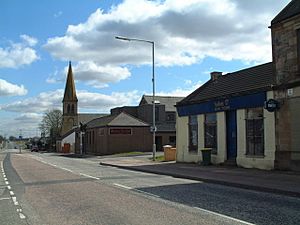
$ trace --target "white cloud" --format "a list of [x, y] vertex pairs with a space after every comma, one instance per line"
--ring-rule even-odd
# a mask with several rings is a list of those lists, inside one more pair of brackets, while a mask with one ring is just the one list
[[55, 57], [65, 60], [71, 59], [77, 61], [91, 61], [100, 66], [133, 64], [138, 65], [151, 63], [151, 46], [146, 43], [130, 42], [122, 42], [114, 39], [114, 35], [119, 35], [146, 39], [155, 41], [156, 45], [155, 58], [157, 65], [163, 66], [184, 65], [190, 65], [199, 62], [206, 57], [212, 57], [224, 60], [241, 60], [245, 62], [263, 62], [271, 60], [271, 54], [270, 31], [268, 27], [272, 18], [289, 2], [285, 0], [274, 4], [274, 0], [259, 0], [249, 1], [227, 0], [191, 0], [187, 1], [177, 0], [154, 1], [138, 0], [126, 0], [107, 12], [99, 9], [92, 13], [86, 22], [76, 25], [70, 25], [67, 30], [65, 36], [49, 38], [44, 47]]
[[38, 42], [38, 40], [36, 38], [28, 36], [28, 35], [23, 34], [23, 35], [20, 36], [22, 40], [23, 39], [26, 43], [27, 44], [30, 46], [35, 46]]
[[0, 97], [3, 96], [19, 96], [26, 95], [27, 93], [27, 91], [23, 85], [19, 86], [15, 84], [10, 83], [2, 79], [0, 79]]
[[[120, 81], [128, 78], [131, 74], [129, 70], [125, 67], [107, 65], [103, 66], [100, 66], [93, 62], [89, 61], [80, 61], [72, 67], [74, 75], [74, 79], [77, 81], [81, 81], [87, 84], [96, 88], [101, 88], [108, 87], [108, 83], [116, 83]], [[54, 74], [47, 78], [46, 82], [48, 83], [65, 82], [65, 76], [67, 75], [68, 67], [65, 67], [63, 71], [59, 72], [57, 70]]]
[[27, 35], [21, 35], [20, 37], [25, 42], [21, 43], [10, 43], [9, 47], [2, 48], [4, 47], [0, 47], [0, 68], [17, 68], [23, 65], [28, 65], [39, 59], [39, 57], [37, 54], [36, 50], [32, 48], [37, 43], [37, 39], [34, 38]]
[[[105, 112], [109, 112], [110, 109], [114, 107], [126, 105], [132, 105], [137, 103], [141, 95], [137, 91], [123, 92], [114, 92], [109, 95], [97, 93], [90, 92], [83, 90], [78, 90], [77, 94], [79, 105], [79, 111], [82, 112], [88, 111]], [[1, 105], [1, 109], [5, 111], [13, 112], [32, 113], [37, 113], [44, 112], [50, 109], [62, 109], [63, 89], [58, 89], [58, 90], [40, 93], [38, 96], [25, 99], [7, 104]]]
[[63, 14], [62, 11], [60, 11], [58, 12], [53, 15], [55, 17], [53, 18], [58, 18], [59, 17]]
[[155, 94], [158, 96], [170, 96], [185, 97], [192, 93], [194, 91], [202, 85], [203, 83], [204, 82], [200, 81], [192, 85], [192, 82], [187, 82], [186, 85], [190, 85], [189, 86], [185, 88], [179, 87], [173, 90], [168, 92], [164, 91], [158, 92]]

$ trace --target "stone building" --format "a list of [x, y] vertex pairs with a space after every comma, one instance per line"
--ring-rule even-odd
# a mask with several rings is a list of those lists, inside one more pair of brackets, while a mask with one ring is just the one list
[[273, 62], [223, 75], [219, 72], [211, 72], [211, 79], [177, 104], [177, 161], [192, 162], [202, 161], [201, 148], [212, 148], [212, 162], [216, 164], [227, 163], [249, 168], [272, 169], [283, 169], [300, 170], [300, 60], [300, 0], [293, 0], [271, 21], [272, 45]]
[[275, 73], [276, 87], [274, 91], [275, 99], [280, 102], [280, 109], [276, 113], [276, 153], [275, 168], [284, 169], [295, 169], [300, 168], [300, 95], [300, 0], [293, 0], [273, 19], [270, 26], [272, 34], [272, 49], [274, 68]]

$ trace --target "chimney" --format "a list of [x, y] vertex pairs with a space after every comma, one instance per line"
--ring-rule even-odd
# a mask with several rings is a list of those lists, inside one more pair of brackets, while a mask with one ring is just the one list
[[218, 78], [222, 76], [222, 72], [219, 72], [215, 71], [210, 73], [211, 76], [211, 80], [214, 81], [218, 79]]

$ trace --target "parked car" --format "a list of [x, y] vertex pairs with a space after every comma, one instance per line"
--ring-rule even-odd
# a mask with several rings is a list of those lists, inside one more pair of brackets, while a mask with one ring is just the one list
[[39, 148], [38, 150], [38, 146], [32, 146], [31, 151], [32, 152], [38, 152]]

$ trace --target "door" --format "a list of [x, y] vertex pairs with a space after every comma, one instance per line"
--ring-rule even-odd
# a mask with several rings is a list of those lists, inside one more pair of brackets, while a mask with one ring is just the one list
[[231, 110], [233, 111], [227, 111], [226, 114], [226, 129], [227, 147], [227, 160], [231, 159], [235, 159], [237, 155], [237, 123], [236, 110]]
[[156, 151], [162, 151], [163, 150], [162, 147], [163, 147], [162, 144], [162, 136], [157, 136], [155, 137], [156, 147]]

